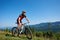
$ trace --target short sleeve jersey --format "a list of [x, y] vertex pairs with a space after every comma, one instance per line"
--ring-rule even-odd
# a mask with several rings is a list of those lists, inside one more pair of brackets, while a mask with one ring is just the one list
[[20, 21], [21, 20], [24, 18], [26, 18], [26, 15], [22, 14], [18, 16], [20, 17]]

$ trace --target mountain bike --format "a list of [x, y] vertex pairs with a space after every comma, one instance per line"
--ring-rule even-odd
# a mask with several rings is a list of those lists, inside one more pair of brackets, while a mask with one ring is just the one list
[[[20, 31], [17, 27], [13, 27], [12, 30], [12, 35], [14, 36], [18, 36], [24, 34], [25, 34], [28, 39], [32, 39], [32, 32], [30, 26], [28, 25], [30, 24], [26, 25], [28, 23], [23, 23], [25, 24], [22, 24], [23, 32], [21, 28], [20, 27]], [[19, 33], [22, 31], [22, 34]]]

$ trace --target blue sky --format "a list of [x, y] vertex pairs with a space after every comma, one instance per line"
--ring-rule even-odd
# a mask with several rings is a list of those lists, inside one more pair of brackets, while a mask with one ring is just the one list
[[[15, 24], [17, 17], [18, 19], [19, 13], [20, 15], [22, 11], [25, 10], [26, 11], [26, 15], [29, 20], [30, 20], [30, 24], [36, 24], [46, 22], [51, 22], [60, 21], [60, 0], [0, 0], [0, 26], [15, 26], [17, 24]], [[24, 20], [23, 18], [23, 22], [26, 22], [25, 18]]]

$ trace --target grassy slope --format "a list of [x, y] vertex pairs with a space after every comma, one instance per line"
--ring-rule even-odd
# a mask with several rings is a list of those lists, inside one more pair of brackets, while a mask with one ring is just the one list
[[0, 31], [0, 40], [27, 40], [27, 38], [25, 37], [20, 37], [22, 38], [16, 37], [12, 37], [11, 34], [8, 36], [4, 36], [8, 33], [6, 32], [4, 32]]
[[[22, 36], [20, 38], [18, 37], [12, 37], [11, 34], [8, 36], [4, 36], [8, 33], [6, 32], [0, 31], [0, 40], [28, 40], [26, 37]], [[41, 37], [42, 38], [33, 37], [33, 39], [31, 40], [45, 40]]]
[[[6, 32], [0, 31], [0, 40], [29, 40], [24, 36], [26, 35], [21, 36], [20, 38], [18, 37], [12, 37], [11, 34], [8, 36], [4, 36], [8, 33]], [[42, 37], [36, 37], [34, 35], [32, 40], [49, 40], [49, 37], [48, 39], [47, 37], [47, 39], [46, 39]], [[50, 40], [55, 40], [56, 39], [50, 39]]]

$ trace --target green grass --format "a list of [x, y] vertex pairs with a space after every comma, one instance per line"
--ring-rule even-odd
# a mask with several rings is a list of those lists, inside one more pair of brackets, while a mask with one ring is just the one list
[[[15, 37], [11, 36], [11, 33], [5, 32], [4, 31], [0, 31], [0, 40], [28, 40], [25, 35], [23, 35], [20, 37]], [[55, 36], [51, 38], [47, 38], [40, 36], [42, 37], [39, 37], [33, 36], [32, 40], [57, 40], [57, 38]], [[7, 36], [5, 35], [8, 34]], [[59, 38], [59, 40], [60, 40], [60, 39]]]
[[7, 32], [4, 32], [0, 31], [0, 40], [27, 40], [27, 38], [25, 37], [14, 37], [10, 35], [12, 34], [8, 34], [6, 37]]

